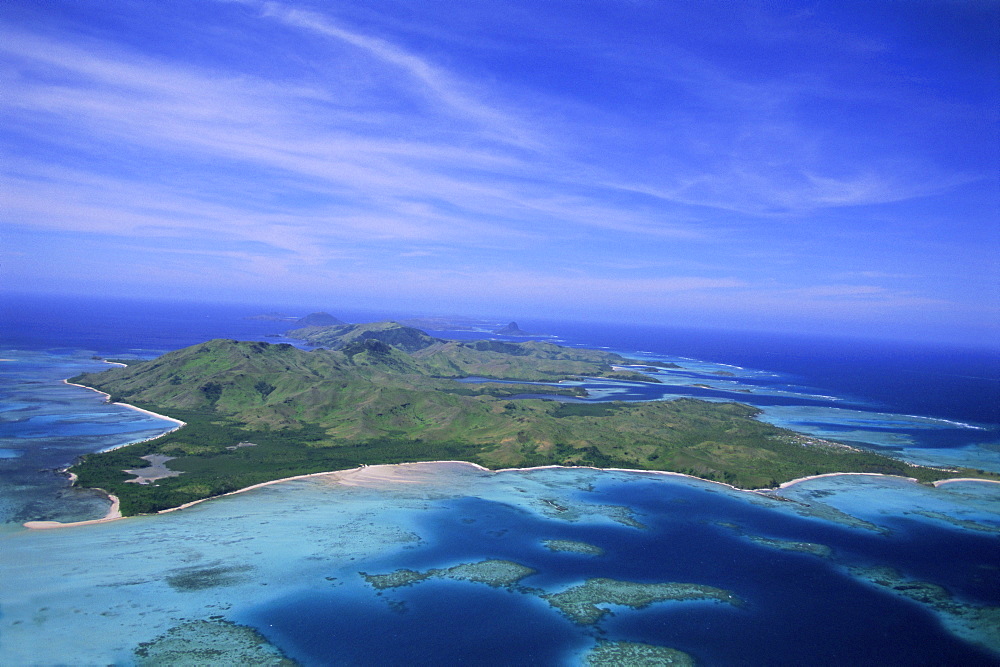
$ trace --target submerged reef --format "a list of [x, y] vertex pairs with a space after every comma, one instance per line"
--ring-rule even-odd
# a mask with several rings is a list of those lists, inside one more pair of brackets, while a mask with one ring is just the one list
[[785, 551], [809, 554], [824, 558], [830, 558], [833, 553], [832, 549], [826, 545], [812, 542], [782, 539], [749, 534], [745, 533], [743, 527], [736, 523], [719, 521], [717, 525], [727, 528], [744, 537], [755, 544], [766, 547]]
[[988, 649], [1000, 656], [1000, 607], [974, 605], [954, 599], [948, 590], [941, 586], [928, 582], [908, 579], [892, 567], [849, 567], [850, 573], [856, 577], [928, 607], [940, 615], [946, 626], [959, 637]]
[[751, 535], [746, 537], [751, 541], [759, 545], [787, 551], [812, 554], [820, 557], [827, 558], [831, 556], [832, 550], [826, 545], [815, 543], [802, 541], [786, 540]]
[[601, 641], [585, 656], [583, 664], [589, 667], [628, 667], [639, 665], [654, 667], [665, 666], [692, 667], [696, 664], [694, 659], [689, 655], [683, 652], [672, 648], [641, 643], [620, 641], [619, 642]]
[[406, 569], [402, 569], [386, 574], [370, 574], [363, 572], [359, 573], [374, 589], [381, 589], [404, 587], [431, 578], [449, 579], [482, 583], [494, 587], [511, 587], [519, 583], [521, 579], [535, 573], [535, 569], [507, 560], [490, 559], [477, 562], [460, 564], [447, 568], [439, 568], [421, 572]]
[[[537, 572], [534, 568], [510, 561], [492, 559], [421, 572], [404, 569], [385, 574], [358, 573], [376, 590], [408, 586], [432, 578], [450, 579], [474, 582], [540, 597], [573, 621], [581, 625], [594, 625], [611, 611], [598, 605], [620, 605], [642, 610], [653, 603], [667, 601], [712, 600], [740, 606], [743, 602], [729, 591], [706, 585], [672, 582], [658, 582], [650, 583], [623, 581], [605, 578], [594, 578], [560, 592], [548, 593], [540, 589], [520, 585], [521, 580]], [[592, 546], [573, 541], [573, 545]]]
[[155, 665], [166, 665], [177, 666], [238, 665], [252, 667], [293, 667], [297, 664], [288, 658], [254, 629], [219, 619], [190, 621], [177, 626], [151, 641], [140, 644], [134, 653], [135, 664], [141, 667], [151, 667]]
[[741, 604], [741, 600], [729, 591], [706, 585], [670, 582], [658, 583], [641, 583], [602, 578], [593, 578], [580, 585], [574, 586], [558, 593], [544, 594], [540, 596], [575, 622], [586, 625], [595, 624], [610, 612], [605, 608], [598, 607], [599, 603], [628, 606], [634, 609], [642, 609], [658, 601], [714, 600], [735, 605]]
[[179, 568], [169, 572], [165, 579], [169, 586], [178, 592], [189, 592], [241, 584], [251, 579], [253, 568], [248, 565], [231, 565], [218, 562], [205, 565]]
[[593, 556], [602, 556], [606, 552], [600, 547], [584, 542], [572, 540], [559, 539], [542, 540], [542, 544], [552, 551], [559, 552], [575, 553]]
[[941, 512], [926, 510], [916, 510], [911, 513], [947, 523], [963, 529], [989, 533], [1000, 534], [1000, 526], [986, 524], [979, 521], [968, 519], [964, 519]]
[[577, 522], [585, 519], [590, 521], [596, 516], [602, 516], [619, 524], [638, 529], [643, 530], [648, 527], [635, 518], [634, 509], [624, 506], [587, 504], [583, 507], [566, 505], [564, 500], [559, 501], [549, 498], [540, 498], [535, 504], [537, 508], [544, 516], [571, 522]]

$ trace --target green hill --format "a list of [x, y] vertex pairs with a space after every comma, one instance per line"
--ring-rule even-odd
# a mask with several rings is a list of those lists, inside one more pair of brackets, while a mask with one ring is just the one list
[[[871, 471], [933, 479], [946, 474], [793, 433], [755, 420], [755, 408], [738, 404], [683, 400], [640, 403], [572, 403], [518, 397], [526, 393], [571, 396], [580, 388], [515, 383], [511, 381], [555, 381], [583, 376], [646, 376], [613, 368], [629, 361], [613, 353], [569, 348], [542, 342], [446, 341], [392, 322], [307, 329], [298, 333], [331, 348], [305, 351], [288, 344], [215, 340], [166, 354], [156, 359], [71, 379], [111, 394], [112, 399], [171, 415], [189, 424], [157, 439], [86, 457], [74, 469], [80, 485], [105, 489], [120, 497], [124, 514], [155, 511], [277, 478], [369, 464], [458, 458], [494, 468], [556, 464], [680, 471], [749, 488], [761, 487], [820, 472]], [[124, 470], [144, 467], [149, 453], [173, 457], [166, 466], [183, 474], [146, 485], [130, 483]], [[455, 379], [477, 375], [506, 382], [462, 383]]]

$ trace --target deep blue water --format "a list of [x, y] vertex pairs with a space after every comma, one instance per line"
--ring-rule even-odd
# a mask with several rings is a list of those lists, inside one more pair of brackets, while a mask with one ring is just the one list
[[890, 341], [846, 339], [776, 333], [699, 330], [685, 328], [562, 322], [526, 322], [522, 326], [525, 330], [552, 331], [569, 341], [587, 346], [604, 346], [620, 350], [642, 350], [709, 360], [751, 368], [771, 370], [789, 374], [803, 384], [828, 390], [836, 395], [873, 401], [891, 411], [990, 424], [1000, 424], [1000, 352], [995, 341], [983, 341], [982, 348], [974, 348]]

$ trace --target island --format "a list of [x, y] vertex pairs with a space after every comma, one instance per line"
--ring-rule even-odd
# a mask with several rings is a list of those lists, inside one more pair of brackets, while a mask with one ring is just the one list
[[515, 321], [513, 321], [500, 329], [494, 331], [494, 334], [515, 337], [527, 337], [533, 335], [522, 330]]
[[316, 312], [310, 314], [295, 321], [295, 326], [299, 327], [320, 326], [337, 326], [346, 324], [345, 322], [326, 312]]
[[[110, 400], [171, 417], [185, 424], [161, 437], [84, 457], [70, 469], [78, 486], [102, 489], [118, 498], [124, 516], [161, 511], [278, 479], [376, 464], [447, 460], [468, 461], [489, 469], [560, 465], [678, 472], [747, 489], [770, 487], [805, 476], [838, 472], [864, 472], [905, 476], [928, 482], [956, 476], [977, 476], [974, 471], [957, 472], [912, 465], [883, 455], [796, 433], [754, 419], [759, 411], [752, 406], [687, 399], [643, 402], [586, 402], [581, 378], [653, 379], [635, 368], [635, 362], [612, 352], [564, 347], [549, 342], [463, 341], [441, 339], [395, 322], [304, 327], [289, 333], [319, 347], [307, 351], [288, 344], [218, 339], [181, 349], [153, 359], [71, 378], [70, 382], [105, 392]], [[156, 474], [143, 475], [142, 468], [157, 465]]]

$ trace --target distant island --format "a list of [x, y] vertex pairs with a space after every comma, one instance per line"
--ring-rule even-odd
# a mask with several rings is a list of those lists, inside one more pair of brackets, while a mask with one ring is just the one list
[[[745, 488], [773, 487], [795, 478], [831, 472], [868, 472], [906, 476], [928, 481], [957, 476], [955, 472], [911, 465], [889, 457], [789, 431], [754, 419], [759, 410], [747, 405], [685, 399], [645, 402], [572, 402], [586, 393], [577, 383], [560, 383], [589, 377], [651, 382], [654, 377], [625, 367], [634, 362], [610, 352], [565, 347], [546, 342], [465, 341], [443, 340], [395, 322], [302, 327], [288, 333], [322, 347], [307, 352], [291, 345], [218, 339], [172, 352], [158, 358], [73, 378], [69, 381], [107, 393], [110, 400], [167, 415], [187, 424], [159, 438], [84, 457], [71, 469], [79, 486], [104, 489], [119, 498], [123, 514], [150, 513], [277, 479], [372, 464], [461, 459], [493, 469], [553, 465], [674, 471]], [[154, 463], [159, 466], [155, 480], [140, 471]]]
[[298, 327], [321, 326], [337, 326], [346, 324], [346, 323], [330, 314], [326, 312], [315, 312], [297, 320], [294, 324]]
[[517, 323], [512, 321], [504, 327], [498, 330], [494, 331], [495, 334], [500, 335], [516, 337], [524, 337], [533, 335], [520, 329]]

